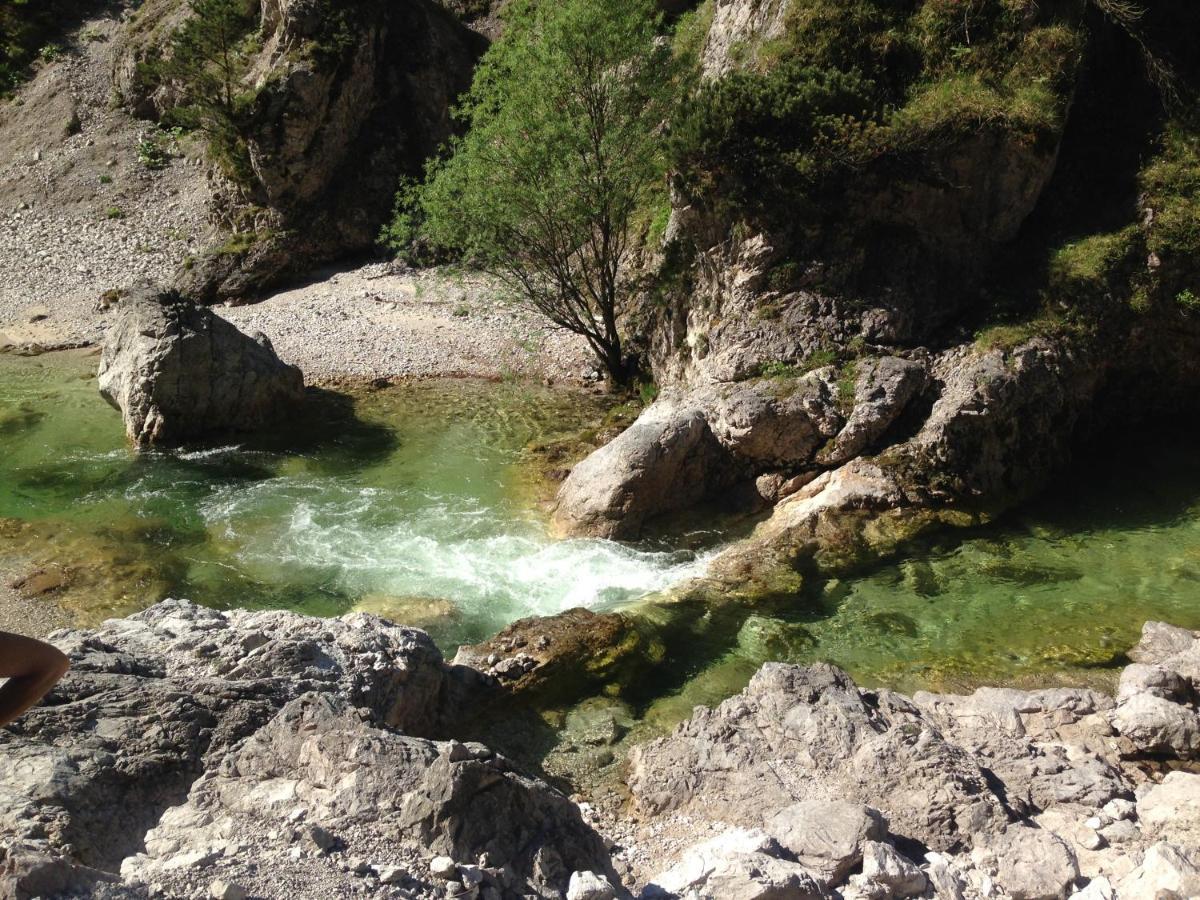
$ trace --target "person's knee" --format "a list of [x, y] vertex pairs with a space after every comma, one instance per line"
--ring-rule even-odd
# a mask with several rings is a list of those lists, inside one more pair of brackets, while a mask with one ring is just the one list
[[50, 673], [56, 682], [62, 678], [70, 668], [70, 658], [55, 648], [51, 648], [51, 652], [48, 655], [48, 667]]

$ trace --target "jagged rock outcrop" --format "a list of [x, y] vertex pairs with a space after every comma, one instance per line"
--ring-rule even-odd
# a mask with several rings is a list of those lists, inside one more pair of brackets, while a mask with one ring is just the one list
[[756, 487], [766, 500], [776, 501], [828, 469], [879, 443], [929, 378], [923, 363], [895, 357], [867, 360], [847, 383], [850, 396], [843, 396], [837, 368], [828, 365], [802, 375], [710, 384], [685, 392], [673, 392], [654, 402], [627, 431], [577, 465], [559, 491], [554, 523], [562, 534], [590, 534], [613, 538], [635, 538], [654, 516], [687, 507], [740, 483], [749, 484], [766, 476]]
[[[1191, 895], [1200, 883], [1200, 776], [1183, 770], [1155, 773], [1142, 763], [1146, 753], [1112, 713], [1130, 698], [1158, 690], [1127, 677], [1119, 700], [1087, 689], [982, 689], [969, 696], [917, 694], [911, 700], [890, 692], [861, 690], [836, 667], [766, 664], [743, 692], [713, 709], [700, 709], [673, 734], [633, 749], [628, 780], [635, 807], [652, 827], [684, 820], [706, 839], [679, 855], [646, 892], [694, 890], [701, 897], [839, 896], [846, 900], [931, 896], [954, 898], [1132, 898]], [[1200, 647], [1200, 634], [1149, 622], [1134, 657], [1170, 662], [1171, 683], [1187, 685], [1189, 703], [1200, 673], [1186, 674]], [[1154, 751], [1155, 758], [1193, 766], [1200, 752], [1185, 747]], [[814, 881], [802, 884], [796, 865]]]
[[127, 435], [137, 446], [171, 445], [216, 435], [254, 431], [274, 422], [295, 409], [305, 396], [301, 371], [280, 361], [265, 335], [248, 336], [210, 311], [172, 293], [141, 287], [122, 299], [118, 318], [105, 336], [99, 372], [100, 393], [123, 414]]
[[143, 896], [147, 885], [170, 896], [191, 896], [196, 886], [217, 879], [247, 887], [256, 896], [339, 896], [371, 881], [427, 896], [435, 892], [429, 860], [440, 853], [458, 863], [453, 879], [489, 888], [493, 897], [561, 896], [574, 870], [596, 871], [615, 881], [603, 844], [566, 798], [481, 745], [445, 741], [478, 675], [446, 666], [427, 634], [360, 613], [329, 621], [283, 612], [220, 612], [177, 601], [166, 601], [128, 619], [110, 621], [94, 632], [60, 632], [54, 639], [72, 658], [72, 670], [43, 704], [0, 734], [0, 751], [8, 762], [0, 773], [0, 897], [22, 900], [108, 883]]
[[[217, 251], [198, 256], [191, 268], [180, 270], [178, 288], [205, 301], [252, 295], [271, 283], [345, 255], [371, 249], [389, 213], [400, 175], [415, 174], [451, 133], [450, 108], [469, 84], [474, 66], [487, 42], [431, 0], [337, 4], [322, 0], [263, 0], [259, 5], [259, 39], [242, 62], [245, 109], [237, 125], [249, 168], [236, 183], [213, 170], [213, 220], [221, 233], [214, 236]], [[178, 86], [147, 75], [146, 60], [163, 56], [175, 29], [186, 16], [186, 4], [175, 0], [156, 0], [145, 5], [125, 31], [114, 69], [114, 82], [129, 110], [159, 119], [180, 101]], [[225, 241], [230, 230], [240, 234], [238, 241]]]

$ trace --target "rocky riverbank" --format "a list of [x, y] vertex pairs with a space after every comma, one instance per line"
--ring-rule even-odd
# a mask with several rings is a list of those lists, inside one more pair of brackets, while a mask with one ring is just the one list
[[981, 690], [966, 697], [862, 690], [837, 668], [766, 664], [744, 692], [713, 709], [701, 708], [674, 733], [633, 749], [625, 770], [631, 800], [624, 809], [600, 814], [582, 797], [570, 798], [483, 744], [460, 740], [480, 703], [496, 704], [490, 680], [468, 666], [446, 664], [426, 634], [363, 613], [326, 621], [284, 612], [220, 612], [175, 600], [89, 632], [58, 632], [53, 641], [71, 656], [73, 669], [42, 706], [0, 734], [0, 749], [11, 762], [0, 778], [0, 897], [87, 895], [102, 897], [541, 897], [854, 898], [1180, 898], [1200, 895], [1200, 775], [1190, 771], [1200, 759], [1200, 634], [1149, 623], [1113, 698], [1090, 690]]

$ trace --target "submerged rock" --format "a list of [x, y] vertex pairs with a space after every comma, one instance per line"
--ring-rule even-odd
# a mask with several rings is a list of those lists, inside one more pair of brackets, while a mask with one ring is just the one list
[[301, 371], [280, 361], [264, 335], [249, 337], [208, 309], [185, 300], [172, 293], [160, 293], [145, 286], [121, 301], [120, 313], [105, 337], [99, 373], [100, 394], [123, 413], [127, 435], [137, 446], [172, 445], [221, 434], [254, 431], [280, 419], [301, 401], [305, 391]]
[[595, 613], [583, 608], [575, 608], [550, 617], [532, 617], [516, 621], [485, 642], [460, 648], [455, 658], [456, 663], [478, 669], [493, 677], [509, 692], [526, 694], [547, 700], [574, 699], [603, 688], [615, 689], [628, 682], [658, 656], [653, 638], [644, 634], [632, 617], [617, 613]]

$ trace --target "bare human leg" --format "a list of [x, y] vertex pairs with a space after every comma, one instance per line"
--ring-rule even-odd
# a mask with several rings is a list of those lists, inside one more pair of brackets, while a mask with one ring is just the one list
[[0, 677], [9, 679], [0, 689], [0, 726], [7, 725], [34, 705], [62, 678], [69, 666], [68, 658], [51, 645], [31, 638], [0, 631]]

